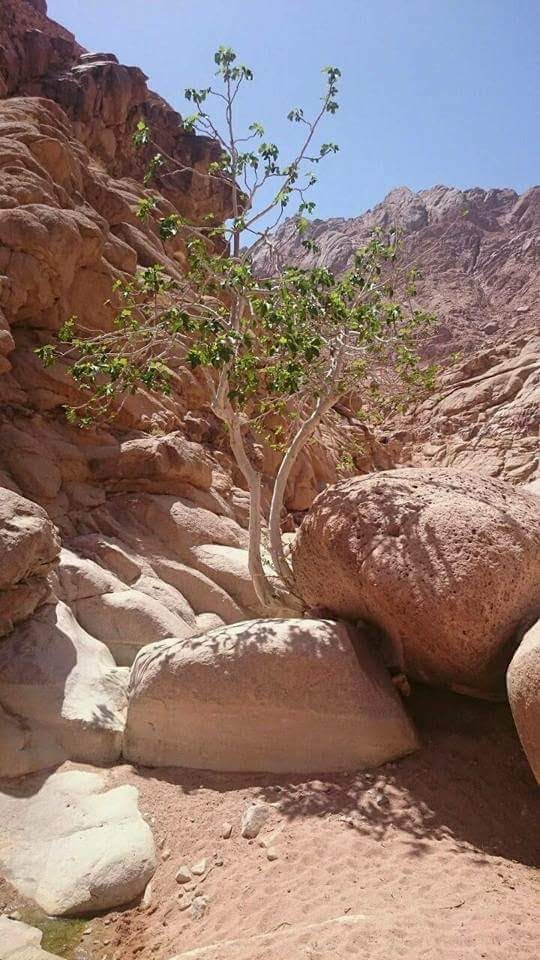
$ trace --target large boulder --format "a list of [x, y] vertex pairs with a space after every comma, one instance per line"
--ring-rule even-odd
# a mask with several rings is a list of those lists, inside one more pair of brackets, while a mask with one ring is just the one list
[[334, 615], [373, 622], [386, 633], [390, 648], [389, 656], [412, 677], [425, 682], [443, 682], [488, 694], [501, 684], [515, 645], [514, 637], [520, 625], [532, 617], [540, 602], [540, 505], [536, 497], [518, 491], [503, 482], [452, 469], [400, 469], [340, 482], [320, 495], [301, 526], [291, 552], [299, 591], [309, 605], [325, 608]]
[[538, 621], [525, 635], [512, 660], [507, 675], [507, 687], [509, 700], [517, 730], [534, 775], [540, 785], [540, 621]]
[[117, 667], [107, 647], [84, 631], [66, 605], [60, 602], [55, 605], [47, 604], [0, 643], [0, 777], [16, 777], [60, 763], [67, 758], [97, 764], [113, 763], [119, 759], [125, 718], [128, 671]]
[[60, 548], [60, 544], [55, 528], [48, 518], [45, 510], [9, 489], [0, 488], [0, 554], [2, 561], [0, 569], [0, 589], [4, 589], [15, 583], [37, 574], [45, 575], [57, 558]]
[[49, 586], [45, 578], [55, 563], [60, 550], [60, 543], [55, 528], [42, 508], [7, 488], [0, 488], [0, 636], [9, 632], [16, 623], [30, 615], [49, 595]]
[[43, 782], [31, 778], [15, 792], [0, 791], [0, 868], [4, 877], [25, 896], [33, 900], [49, 915], [83, 915], [113, 908], [132, 901], [141, 894], [157, 866], [152, 832], [137, 810], [138, 792], [134, 786], [124, 785], [103, 792], [107, 782], [103, 775], [84, 771], [58, 771]]
[[413, 751], [417, 745], [416, 735], [384, 667], [369, 650], [365, 637], [343, 624], [323, 620], [273, 619], [247, 621], [212, 631], [192, 641], [173, 640], [151, 645], [140, 652], [133, 666], [124, 751], [126, 759], [149, 766], [179, 766], [234, 771], [344, 771], [384, 762]]

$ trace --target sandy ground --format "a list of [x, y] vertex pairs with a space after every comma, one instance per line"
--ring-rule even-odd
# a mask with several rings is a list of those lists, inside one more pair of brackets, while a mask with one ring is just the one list
[[[161, 862], [144, 903], [90, 922], [82, 946], [70, 956], [106, 960], [197, 958], [208, 960], [380, 960], [479, 960], [531, 960], [540, 954], [540, 858], [540, 801], [506, 706], [471, 700], [439, 691], [419, 689], [408, 702], [423, 738], [423, 749], [414, 756], [367, 773], [316, 779], [235, 776], [176, 770], [138, 770], [123, 765], [109, 772], [110, 783], [131, 782], [139, 786], [141, 810], [151, 823], [160, 849]], [[254, 797], [272, 804], [272, 816], [255, 841], [240, 837], [241, 812]], [[205, 875], [184, 886], [174, 880], [180, 865], [192, 865], [207, 858]], [[203, 917], [195, 919], [192, 900], [203, 895], [207, 902]], [[224, 823], [233, 824], [231, 838], [222, 838]]]

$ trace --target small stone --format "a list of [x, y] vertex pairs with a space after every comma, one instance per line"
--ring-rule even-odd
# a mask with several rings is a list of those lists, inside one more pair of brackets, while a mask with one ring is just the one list
[[223, 866], [224, 864], [223, 858], [216, 856], [214, 859], [214, 864], [217, 866]]
[[183, 864], [180, 868], [176, 874], [175, 878], [177, 883], [184, 884], [191, 882], [192, 877], [190, 869], [187, 865]]
[[204, 896], [196, 896], [192, 902], [191, 907], [191, 914], [192, 918], [197, 920], [202, 919], [208, 908], [209, 902], [208, 898]]
[[192, 866], [191, 869], [192, 874], [196, 876], [203, 876], [207, 872], [208, 868], [208, 859], [204, 858]]
[[179, 903], [178, 908], [180, 911], [184, 911], [188, 909], [191, 905], [192, 901], [188, 899], [185, 899], [185, 900]]
[[271, 813], [271, 808], [268, 804], [262, 803], [252, 803], [244, 812], [242, 819], [241, 836], [247, 839], [252, 839], [258, 836], [261, 829], [268, 819]]
[[278, 859], [279, 859], [279, 855], [276, 849], [271, 847], [272, 848], [268, 848], [266, 856], [269, 861], [274, 861]]
[[314, 780], [309, 783], [309, 785], [313, 791], [320, 792], [328, 792], [330, 789], [330, 785], [319, 780]]
[[231, 822], [224, 822], [222, 826], [221, 835], [223, 839], [229, 839], [231, 836], [233, 828]]
[[20, 911], [16, 910], [14, 910], [8, 914], [8, 918], [12, 920], [19, 921], [21, 920], [21, 915]]
[[169, 848], [165, 848], [162, 852], [162, 859], [163, 861], [167, 861], [170, 857], [171, 856], [171, 852]]
[[[152, 879], [148, 884], [145, 890], [142, 900], [142, 909], [148, 910], [152, 904], [153, 884]], [[104, 919], [104, 924], [108, 925], [111, 921], [110, 916]]]

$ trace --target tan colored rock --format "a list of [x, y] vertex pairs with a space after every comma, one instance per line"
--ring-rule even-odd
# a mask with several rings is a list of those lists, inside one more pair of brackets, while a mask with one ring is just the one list
[[30, 616], [40, 605], [46, 601], [50, 594], [50, 584], [51, 578], [44, 578], [40, 576], [33, 576], [5, 590], [0, 590], [0, 637], [8, 633], [16, 624]]
[[127, 585], [132, 585], [141, 575], [142, 569], [134, 554], [126, 548], [125, 544], [114, 538], [96, 534], [78, 537], [74, 545], [82, 554], [97, 562], [102, 567], [106, 568]]
[[232, 597], [236, 604], [246, 611], [255, 613], [260, 612], [260, 604], [255, 593], [248, 566], [248, 555], [247, 550], [231, 546], [210, 543], [206, 543], [199, 546], [194, 546], [191, 551], [192, 564], [196, 569], [215, 582]]
[[53, 525], [42, 508], [8, 489], [0, 488], [0, 589], [5, 589], [33, 575], [39, 574], [45, 576], [55, 562], [60, 550], [59, 540]]
[[243, 812], [241, 826], [241, 836], [247, 839], [253, 839], [257, 837], [260, 831], [270, 817], [272, 810], [269, 804], [255, 801], [250, 804]]
[[68, 604], [76, 601], [98, 596], [127, 588], [119, 579], [96, 563], [89, 559], [81, 557], [67, 549], [63, 548], [60, 555], [57, 573], [59, 584], [60, 595]]
[[114, 763], [120, 756], [126, 704], [127, 671], [117, 668], [107, 647], [84, 631], [65, 604], [46, 605], [0, 643], [0, 705], [3, 709], [0, 725], [7, 736], [0, 738], [0, 777], [12, 777], [47, 768], [67, 758], [97, 764]]
[[134, 589], [127, 589], [122, 591], [89, 598], [78, 601], [75, 606], [77, 618], [86, 630], [108, 646], [118, 666], [130, 666], [139, 650], [147, 644], [173, 636], [186, 638], [192, 636], [196, 629], [193, 618], [190, 625], [153, 597]]
[[[107, 449], [102, 457], [94, 459], [91, 466], [95, 477], [99, 480], [108, 480], [113, 489], [153, 489], [157, 492], [175, 492], [175, 484], [188, 483], [204, 490], [210, 489], [212, 478], [212, 467], [202, 445], [188, 441], [180, 433], [176, 432], [163, 437], [151, 437], [123, 442], [118, 449]], [[168, 484], [172, 489], [167, 491]]]
[[[410, 459], [414, 465], [450, 466], [504, 479], [516, 484], [522, 484], [540, 475], [540, 454], [538, 440], [540, 429], [540, 337], [524, 332], [518, 326], [517, 331], [504, 342], [452, 366], [439, 380], [436, 393], [414, 410], [414, 422], [407, 422], [407, 436], [394, 453], [402, 462]], [[391, 436], [389, 447], [394, 446]]]
[[538, 621], [524, 636], [514, 655], [507, 673], [507, 688], [510, 705], [519, 736], [533, 773], [540, 785], [540, 621]]
[[381, 763], [415, 750], [417, 738], [385, 669], [370, 651], [363, 635], [351, 633], [345, 625], [328, 621], [274, 619], [249, 621], [213, 631], [196, 639], [166, 641], [141, 650], [133, 666], [124, 755], [131, 762], [154, 766], [182, 766], [234, 771], [275, 771], [349, 770]]
[[148, 575], [143, 575], [137, 580], [133, 586], [137, 590], [156, 600], [170, 612], [179, 618], [189, 626], [193, 626], [197, 623], [194, 611], [184, 596], [174, 587], [157, 577]]
[[14, 625], [32, 614], [36, 608], [46, 600], [51, 591], [47, 576], [57, 560], [60, 548], [60, 542], [55, 528], [42, 508], [6, 488], [0, 488], [0, 637], [8, 633]]
[[520, 625], [533, 615], [540, 601], [540, 509], [535, 500], [500, 481], [451, 469], [404, 469], [374, 474], [337, 484], [320, 495], [300, 528], [291, 552], [299, 590], [308, 604], [326, 609], [337, 616], [370, 621], [386, 632], [391, 648], [390, 657], [412, 677], [427, 682], [456, 684], [488, 692], [500, 686], [513, 651], [513, 638]]
[[242, 609], [225, 590], [199, 570], [187, 566], [176, 561], [164, 558], [152, 558], [152, 565], [153, 569], [159, 578], [177, 588], [187, 599], [197, 615], [213, 614], [219, 617], [226, 623], [234, 623], [244, 618], [244, 613]]
[[113, 908], [129, 902], [141, 894], [156, 868], [156, 858], [153, 838], [150, 829], [137, 810], [138, 790], [129, 784], [105, 791], [106, 780], [102, 775], [76, 770], [55, 772], [43, 782], [27, 783], [17, 794], [0, 793], [0, 866], [6, 879], [25, 896], [35, 901], [47, 914], [64, 916], [83, 915]]

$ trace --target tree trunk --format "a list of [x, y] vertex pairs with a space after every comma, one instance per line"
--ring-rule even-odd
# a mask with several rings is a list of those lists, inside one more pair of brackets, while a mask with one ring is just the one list
[[257, 597], [263, 607], [270, 607], [272, 603], [272, 594], [269, 582], [263, 568], [261, 552], [262, 542], [262, 532], [261, 475], [252, 465], [246, 450], [238, 420], [235, 416], [229, 423], [231, 449], [238, 465], [247, 483], [250, 497], [249, 528], [248, 563], [249, 570]]
[[272, 560], [277, 572], [289, 589], [294, 593], [296, 586], [292, 568], [284, 554], [281, 532], [281, 517], [286, 487], [292, 468], [299, 454], [335, 401], [335, 396], [321, 396], [312, 414], [301, 426], [294, 437], [282, 461], [275, 480], [269, 519], [270, 543]]

